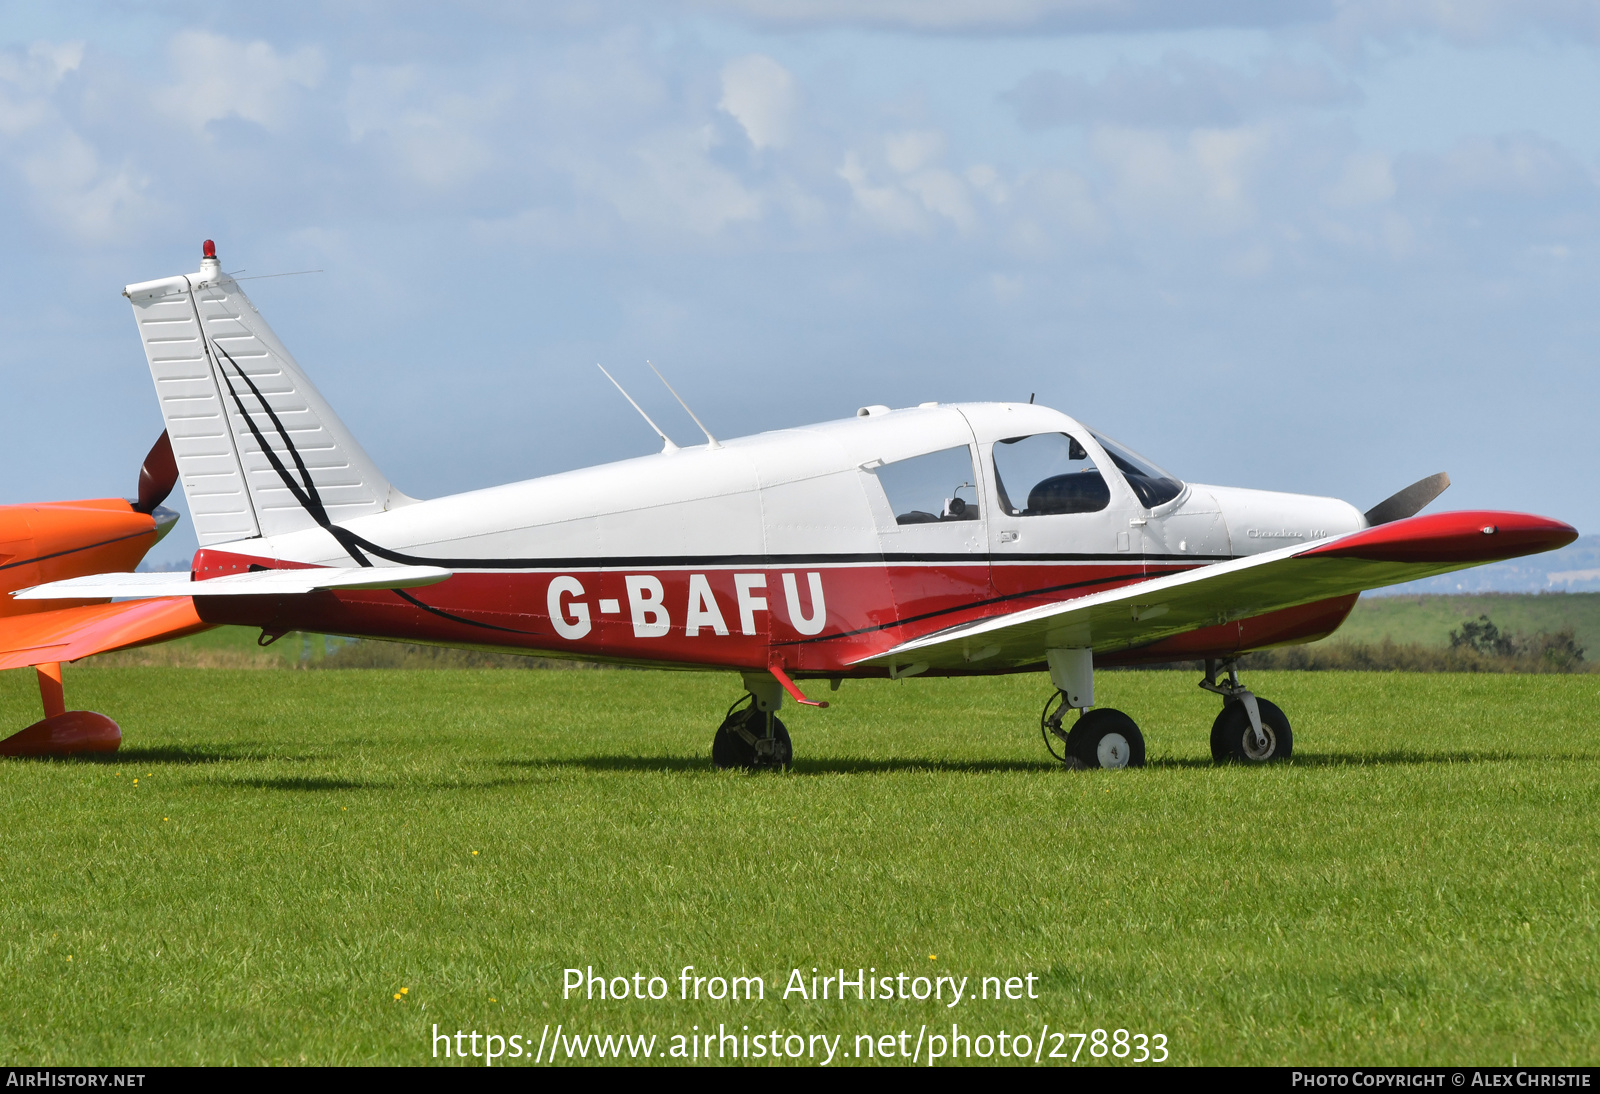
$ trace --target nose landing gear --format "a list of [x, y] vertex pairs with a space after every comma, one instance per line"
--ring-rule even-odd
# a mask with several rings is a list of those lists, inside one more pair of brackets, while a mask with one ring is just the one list
[[[1231, 761], [1252, 764], [1286, 760], [1292, 755], [1293, 743], [1292, 729], [1287, 718], [1275, 704], [1256, 696], [1239, 682], [1236, 661], [1207, 660], [1206, 676], [1199, 686], [1223, 697], [1224, 707], [1213, 723], [1210, 741], [1213, 758], [1218, 764]], [[1228, 678], [1219, 684], [1216, 676], [1225, 671]]]

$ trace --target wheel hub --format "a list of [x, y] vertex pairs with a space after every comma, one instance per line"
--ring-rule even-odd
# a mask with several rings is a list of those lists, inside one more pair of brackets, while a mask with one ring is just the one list
[[1104, 735], [1097, 744], [1096, 753], [1101, 769], [1122, 769], [1128, 765], [1132, 750], [1129, 742], [1125, 736], [1116, 732], [1109, 732]]
[[1247, 728], [1242, 737], [1242, 748], [1247, 758], [1257, 762], [1264, 761], [1272, 757], [1276, 750], [1276, 737], [1272, 728], [1264, 722], [1261, 727], [1261, 733], [1265, 743], [1258, 745], [1255, 734]]

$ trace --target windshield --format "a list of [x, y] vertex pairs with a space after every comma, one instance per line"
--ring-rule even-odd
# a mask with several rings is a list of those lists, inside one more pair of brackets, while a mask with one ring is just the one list
[[1091, 429], [1091, 434], [1105, 450], [1120, 471], [1139, 500], [1147, 508], [1155, 508], [1176, 498], [1184, 490], [1184, 484], [1168, 473], [1123, 446]]

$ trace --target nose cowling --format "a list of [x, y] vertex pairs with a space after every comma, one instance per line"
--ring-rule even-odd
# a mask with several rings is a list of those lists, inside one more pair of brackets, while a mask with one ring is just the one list
[[1307, 543], [1365, 528], [1367, 524], [1361, 512], [1349, 503], [1335, 498], [1228, 487], [1204, 487], [1213, 495], [1221, 511], [1231, 544], [1231, 553], [1237, 558], [1301, 543]]
[[0, 574], [0, 616], [64, 606], [60, 603], [13, 601], [5, 592], [85, 574], [133, 570], [159, 537], [159, 521], [152, 516], [135, 511], [128, 501], [116, 497], [0, 507], [0, 561], [7, 567]]

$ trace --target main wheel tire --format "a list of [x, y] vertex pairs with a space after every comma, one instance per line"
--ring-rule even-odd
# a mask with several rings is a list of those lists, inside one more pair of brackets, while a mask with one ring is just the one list
[[[730, 714], [716, 732], [712, 748], [713, 763], [718, 769], [738, 768], [750, 770], [787, 768], [792, 761], [792, 743], [787, 729], [777, 717], [772, 718], [772, 745], [769, 751], [758, 747], [766, 733], [765, 716], [752, 705]], [[757, 744], [752, 744], [738, 731], [742, 727], [757, 739]]]
[[1136, 723], [1125, 713], [1111, 708], [1097, 708], [1083, 714], [1068, 733], [1065, 751], [1085, 768], [1114, 770], [1126, 767], [1142, 767], [1145, 763], [1145, 744]]
[[1210, 741], [1214, 760], [1219, 763], [1233, 762], [1256, 764], [1287, 760], [1292, 756], [1293, 738], [1291, 725], [1281, 709], [1269, 701], [1256, 697], [1264, 735], [1268, 738], [1265, 750], [1255, 747], [1248, 714], [1242, 701], [1227, 702], [1213, 724]]

